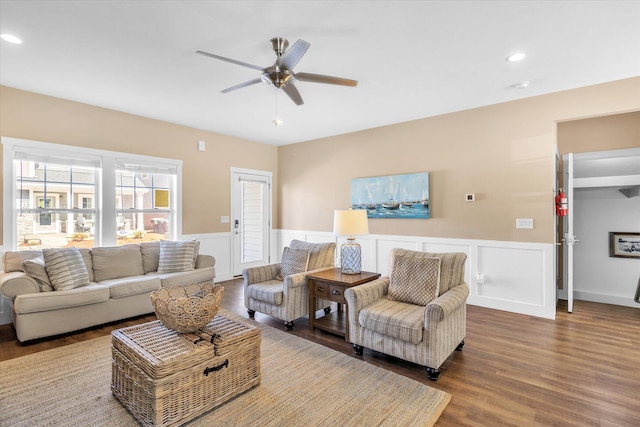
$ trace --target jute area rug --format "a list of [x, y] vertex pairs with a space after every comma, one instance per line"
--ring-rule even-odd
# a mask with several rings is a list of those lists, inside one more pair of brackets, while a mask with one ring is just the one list
[[[449, 394], [309, 341], [261, 324], [262, 334], [261, 357], [261, 384], [190, 422], [189, 426], [309, 426], [323, 425], [358, 426], [430, 426], [435, 423], [451, 399]], [[106, 336], [6, 361], [0, 363], [0, 426], [137, 426], [137, 422], [130, 414], [111, 394], [111, 363], [110, 336]]]

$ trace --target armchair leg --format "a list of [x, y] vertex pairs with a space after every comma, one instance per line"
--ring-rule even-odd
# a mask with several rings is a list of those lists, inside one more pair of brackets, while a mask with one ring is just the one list
[[428, 367], [426, 367], [426, 369], [429, 380], [433, 381], [437, 381], [441, 370]]
[[352, 344], [353, 347], [355, 351], [355, 354], [359, 356], [362, 356], [363, 354], [364, 347], [356, 344]]
[[247, 310], [249, 317], [249, 318], [254, 319], [255, 317], [255, 311], [250, 309]]
[[325, 307], [324, 309], [324, 313], [327, 314], [329, 314], [331, 311], [331, 307]]
[[465, 343], [464, 344], [464, 340], [462, 340], [460, 344], [457, 346], [455, 350], [458, 351], [462, 351], [463, 347]]
[[293, 330], [294, 322], [292, 321], [285, 321], [284, 323], [286, 332], [287, 331], [291, 331]]

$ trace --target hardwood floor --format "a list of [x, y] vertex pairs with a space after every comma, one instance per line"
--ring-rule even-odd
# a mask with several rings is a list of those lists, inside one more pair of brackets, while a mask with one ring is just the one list
[[[436, 426], [500, 426], [636, 426], [640, 424], [640, 309], [575, 301], [573, 314], [566, 313], [566, 304], [560, 301], [556, 321], [468, 306], [467, 333], [464, 350], [453, 354], [444, 364], [438, 382], [430, 382], [423, 367], [368, 350], [364, 351], [363, 360], [450, 393], [453, 398]], [[155, 319], [154, 314], [25, 344], [17, 343], [12, 325], [0, 325], [0, 361], [109, 334], [112, 330]], [[355, 357], [352, 347], [340, 337], [319, 331], [309, 332], [307, 319], [298, 319], [292, 333]], [[226, 289], [222, 307], [246, 317], [240, 279], [222, 282]], [[282, 329], [282, 322], [257, 312], [256, 321]]]

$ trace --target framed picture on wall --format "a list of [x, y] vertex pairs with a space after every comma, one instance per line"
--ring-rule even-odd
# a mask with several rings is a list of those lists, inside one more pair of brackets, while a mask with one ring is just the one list
[[640, 259], [640, 233], [636, 232], [609, 232], [609, 243], [610, 257], [614, 257], [635, 258]]

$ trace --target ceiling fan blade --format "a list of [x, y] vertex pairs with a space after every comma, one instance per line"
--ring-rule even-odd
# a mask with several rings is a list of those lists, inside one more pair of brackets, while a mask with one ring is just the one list
[[233, 86], [228, 88], [221, 91], [222, 93], [226, 93], [242, 88], [255, 84], [263, 82], [261, 78], [256, 78]]
[[292, 46], [288, 48], [282, 57], [279, 65], [289, 70], [292, 70], [306, 52], [310, 45], [309, 43], [299, 38]]
[[201, 51], [196, 51], [196, 53], [201, 55], [220, 60], [232, 63], [238, 65], [253, 69], [260, 71], [264, 71], [263, 67], [228, 58], [221, 56]]
[[354, 80], [331, 76], [323, 75], [308, 73], [295, 73], [295, 79], [301, 81], [328, 84], [348, 86], [354, 87], [358, 85], [358, 81]]
[[299, 106], [304, 104], [304, 103], [299, 92], [292, 82], [290, 82], [282, 88], [284, 91], [295, 104]]

